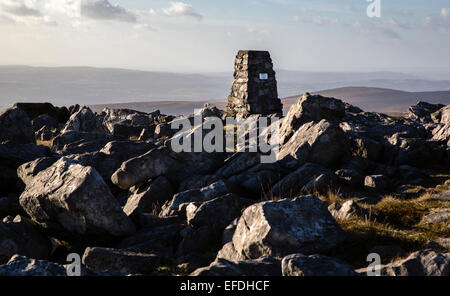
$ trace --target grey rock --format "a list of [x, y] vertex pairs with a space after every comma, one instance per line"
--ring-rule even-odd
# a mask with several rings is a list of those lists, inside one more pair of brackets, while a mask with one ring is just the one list
[[133, 235], [122, 240], [116, 247], [117, 248], [133, 252], [144, 253], [156, 253], [161, 256], [167, 258], [172, 258], [182, 238], [180, 232], [183, 228], [183, 224], [170, 224], [166, 225], [146, 228], [139, 231]]
[[409, 109], [409, 118], [423, 122], [430, 122], [432, 121], [431, 114], [434, 113], [443, 107], [445, 106], [441, 104], [431, 104], [426, 102], [420, 101], [415, 105], [411, 106]]
[[31, 121], [27, 114], [21, 109], [17, 107], [11, 107], [0, 112], [0, 143], [7, 141], [19, 144], [34, 143], [34, 131], [32, 126]]
[[405, 259], [394, 262], [386, 265], [381, 268], [381, 274], [391, 276], [450, 276], [450, 253], [438, 253], [428, 250], [423, 250], [411, 254]]
[[423, 221], [426, 223], [433, 224], [442, 223], [440, 222], [448, 221], [450, 218], [450, 209], [446, 208], [440, 208], [442, 209], [438, 209], [427, 215], [423, 217]]
[[426, 248], [432, 248], [446, 250], [450, 250], [450, 238], [438, 238], [430, 242], [426, 245]]
[[162, 209], [160, 216], [171, 216], [176, 214], [183, 213], [183, 203], [186, 207], [188, 203], [195, 202], [203, 202], [217, 198], [226, 195], [230, 191], [227, 185], [224, 181], [221, 180], [206, 187], [199, 189], [195, 189], [175, 194], [171, 201], [165, 204]]
[[24, 164], [19, 167], [17, 171], [17, 174], [22, 181], [27, 185], [31, 185], [32, 182], [34, 177], [40, 172], [47, 169], [48, 168], [54, 164], [58, 159], [58, 157], [45, 157], [43, 158], [39, 158], [33, 161]]
[[105, 133], [105, 129], [100, 121], [92, 111], [89, 107], [82, 107], [80, 110], [72, 115], [71, 116], [64, 129], [63, 132], [73, 131], [80, 132], [99, 134]]
[[52, 156], [50, 149], [48, 147], [38, 146], [34, 144], [16, 144], [10, 142], [6, 144], [0, 144], [0, 194], [17, 193], [23, 191], [23, 184], [17, 176], [17, 168], [21, 165], [39, 158]]
[[65, 267], [61, 265], [47, 261], [39, 260], [28, 258], [24, 256], [18, 255], [14, 255], [9, 261], [6, 265], [0, 265], [0, 276], [67, 276], [67, 272]]
[[295, 105], [292, 105], [287, 115], [284, 119], [280, 131], [280, 143], [285, 144], [303, 124], [312, 121], [320, 121], [324, 119], [332, 121], [341, 119], [345, 114], [345, 106], [343, 101], [332, 98], [323, 97], [319, 95], [312, 95], [306, 92]]
[[50, 128], [46, 126], [43, 126], [43, 127], [36, 131], [35, 134], [35, 139], [41, 141], [50, 142], [56, 137], [60, 134], [59, 133], [58, 129]]
[[237, 223], [238, 223], [240, 217], [235, 219], [224, 229], [222, 236], [222, 244], [224, 245], [232, 241], [233, 236], [237, 227]]
[[388, 189], [391, 185], [391, 183], [388, 178], [382, 175], [372, 175], [370, 176], [366, 176], [364, 181], [364, 185], [369, 188], [371, 188], [375, 190], [382, 191]]
[[62, 133], [53, 139], [52, 144], [52, 150], [60, 154], [66, 155], [75, 154], [80, 154], [90, 152], [96, 152], [100, 150], [108, 143], [117, 139], [112, 136], [104, 134], [89, 133], [83, 132], [71, 131], [67, 131]]
[[358, 138], [353, 140], [354, 144], [352, 153], [355, 156], [364, 158], [368, 159], [372, 161], [377, 161], [380, 156], [382, 152], [383, 147], [381, 143], [375, 140], [369, 138], [361, 137], [363, 138]]
[[348, 145], [348, 138], [339, 126], [324, 119], [319, 122], [309, 122], [300, 126], [285, 144], [281, 146], [280, 151], [277, 158], [286, 166], [297, 165], [301, 165], [308, 161], [327, 166], [332, 166], [339, 162], [342, 156], [346, 153]]
[[341, 181], [345, 184], [349, 185], [353, 187], [361, 187], [364, 183], [364, 176], [361, 175], [357, 170], [351, 169], [340, 169], [335, 172], [335, 173], [338, 177], [340, 181]]
[[356, 276], [358, 275], [351, 266], [337, 259], [321, 255], [314, 255], [306, 256], [302, 254], [293, 254], [283, 258], [282, 263], [282, 270], [283, 276]]
[[191, 276], [281, 276], [281, 266], [280, 261], [270, 257], [265, 257], [254, 260], [250, 260], [233, 262], [222, 258], [218, 259], [212, 263], [207, 267], [200, 268], [191, 273]]
[[136, 253], [118, 249], [93, 247], [95, 248], [88, 247], [85, 251], [82, 259], [82, 263], [91, 270], [101, 273], [110, 272], [118, 272], [124, 274], [131, 274], [148, 275], [153, 273], [157, 268], [160, 262], [160, 259], [157, 255], [153, 254]]
[[255, 204], [247, 208], [243, 213], [238, 223], [237, 228], [233, 237], [233, 243], [234, 247], [241, 259], [253, 259], [265, 256], [275, 256], [279, 257], [298, 252], [309, 254], [324, 251], [334, 247], [345, 239], [345, 234], [329, 212], [326, 206], [315, 195], [299, 196], [294, 200], [285, 199], [278, 201], [271, 201]]
[[309, 182], [314, 180], [321, 175], [327, 173], [327, 170], [321, 166], [313, 163], [306, 163], [298, 169], [282, 178], [280, 181], [273, 186], [271, 191], [274, 196], [287, 198], [294, 197], [305, 190], [307, 188], [304, 188]]
[[[207, 174], [216, 169], [222, 162], [222, 158], [221, 154], [210, 153], [202, 152], [204, 153], [186, 152], [176, 153], [169, 147], [164, 146], [153, 149], [139, 157], [133, 158], [123, 163], [121, 167], [111, 176], [111, 181], [121, 189], [127, 189], [137, 184], [145, 182], [150, 179], [163, 175], [167, 177], [171, 182], [178, 183], [185, 178], [194, 174]], [[191, 167], [191, 170], [186, 170], [186, 167]]]
[[191, 227], [187, 227], [180, 232], [182, 239], [180, 243], [177, 248], [177, 257], [186, 256], [190, 254], [203, 254], [210, 251], [217, 251], [220, 247], [219, 243], [221, 238], [215, 233], [211, 227], [207, 226], [203, 226], [195, 229]]
[[95, 169], [77, 164], [65, 158], [62, 158], [51, 166], [34, 177], [20, 197], [20, 203], [31, 218], [42, 226], [60, 236], [89, 238], [94, 240], [103, 238], [107, 239], [132, 234], [135, 230], [135, 226], [122, 210], [118, 202], [111, 193], [108, 187]]
[[105, 180], [109, 181], [114, 172], [118, 170], [122, 164], [124, 162], [134, 157], [141, 155], [155, 147], [150, 144], [142, 142], [126, 141], [113, 141], [108, 143], [101, 148], [101, 150], [89, 153], [69, 155], [67, 157], [80, 163], [85, 166], [91, 166], [95, 168]]
[[367, 218], [369, 218], [369, 212], [365, 209], [360, 207], [355, 201], [351, 200], [349, 200], [341, 204], [337, 202], [332, 204], [328, 207], [328, 209], [335, 219], [348, 219], [352, 217]]
[[435, 195], [434, 198], [438, 200], [445, 201], [450, 201], [450, 190], [449, 190], [447, 191], [446, 191], [442, 193]]
[[161, 176], [144, 185], [137, 188], [132, 187], [130, 190], [131, 194], [124, 208], [124, 212], [129, 216], [132, 216], [138, 213], [149, 213], [153, 211], [155, 207], [159, 204], [161, 205], [172, 198], [174, 193], [171, 185], [169, 181], [163, 176]]
[[43, 127], [54, 128], [58, 128], [58, 124], [57, 120], [53, 117], [49, 115], [45, 114], [41, 114], [43, 115], [39, 115], [36, 119], [35, 117], [31, 122], [32, 125], [34, 130], [37, 131], [41, 129]]
[[245, 199], [233, 194], [227, 194], [227, 195], [205, 202], [198, 207], [195, 212], [188, 216], [188, 220], [187, 222], [195, 228], [203, 226], [207, 226], [215, 230], [222, 232], [225, 228], [228, 225], [235, 219], [241, 215], [241, 211], [252, 203], [250, 200]]
[[32, 258], [39, 259], [45, 259], [50, 255], [51, 245], [49, 240], [36, 229], [32, 222], [27, 219], [20, 216], [17, 216], [12, 222], [0, 222], [0, 256], [7, 256], [8, 258], [16, 254], [18, 254]]
[[304, 186], [303, 191], [309, 193], [314, 193], [318, 192], [323, 194], [328, 192], [334, 188], [336, 188], [337, 180], [337, 176], [330, 171], [326, 172], [311, 180]]

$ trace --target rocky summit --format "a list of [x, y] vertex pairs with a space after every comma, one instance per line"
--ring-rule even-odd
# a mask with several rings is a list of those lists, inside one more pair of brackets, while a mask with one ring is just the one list
[[[81, 275], [209, 275], [362, 276], [378, 272], [382, 275], [449, 275], [450, 201], [450, 107], [420, 102], [409, 109], [409, 113], [395, 116], [365, 111], [337, 99], [304, 93], [279, 121], [278, 152], [272, 161], [261, 162], [264, 151], [247, 149], [208, 150], [174, 151], [172, 143], [197, 137], [205, 141], [211, 137], [212, 121], [225, 133], [236, 127], [226, 123], [226, 116], [262, 119], [266, 115], [281, 115], [281, 103], [277, 96], [275, 75], [268, 52], [242, 51], [237, 56], [235, 79], [227, 110], [223, 111], [209, 105], [187, 117], [109, 108], [97, 113], [86, 106], [55, 107], [48, 104], [18, 104], [0, 112], [0, 275], [67, 275], [69, 259], [78, 256]], [[366, 259], [370, 253], [380, 260], [378, 269], [369, 267]], [[272, 125], [259, 126], [258, 132], [269, 134]], [[190, 128], [182, 130], [179, 122], [190, 123]], [[240, 148], [251, 148], [251, 141], [245, 141]], [[195, 147], [194, 143], [185, 142], [187, 148]], [[222, 143], [223, 138], [218, 136], [214, 143]]]

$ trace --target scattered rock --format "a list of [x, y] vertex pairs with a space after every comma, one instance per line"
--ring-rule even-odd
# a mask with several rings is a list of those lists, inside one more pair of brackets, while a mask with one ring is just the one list
[[429, 250], [425, 250], [413, 253], [405, 259], [392, 263], [386, 265], [381, 268], [381, 274], [391, 276], [450, 276], [450, 253], [438, 253]]
[[32, 126], [31, 121], [27, 114], [21, 109], [17, 107], [13, 107], [0, 111], [0, 143], [8, 141], [18, 144], [34, 143], [34, 131]]
[[227, 194], [227, 195], [202, 203], [192, 214], [188, 215], [188, 223], [194, 227], [207, 226], [215, 230], [222, 232], [225, 227], [230, 224], [233, 220], [241, 215], [242, 209], [248, 206], [252, 203], [251, 201], [232, 194]]
[[321, 166], [313, 163], [306, 163], [298, 169], [291, 173], [287, 175], [277, 183], [273, 187], [271, 191], [274, 196], [282, 197], [287, 198], [293, 197], [305, 190], [305, 186], [311, 181], [315, 181], [317, 177], [327, 172], [328, 171]]
[[156, 254], [150, 254], [136, 253], [117, 249], [93, 247], [95, 248], [86, 248], [82, 259], [82, 263], [91, 270], [101, 273], [110, 272], [119, 272], [125, 275], [133, 274], [146, 275], [152, 274], [157, 269], [160, 259]]
[[54, 164], [58, 159], [57, 157], [42, 157], [44, 158], [39, 158], [35, 160], [24, 164], [19, 167], [17, 171], [17, 174], [22, 181], [27, 185], [31, 185], [32, 182], [34, 177], [40, 172], [47, 169], [48, 168]]
[[299, 196], [294, 200], [285, 199], [278, 201], [272, 201], [255, 204], [247, 208], [243, 213], [238, 223], [233, 239], [233, 244], [237, 252], [242, 259], [254, 259], [266, 256], [275, 256], [279, 257], [298, 252], [309, 254], [327, 250], [339, 244], [345, 237], [344, 233], [329, 212], [325, 205], [315, 195]]
[[133, 187], [130, 189], [131, 193], [124, 208], [124, 212], [129, 216], [132, 216], [138, 213], [148, 213], [152, 212], [157, 204], [163, 204], [172, 198], [174, 193], [171, 185], [169, 181], [164, 176], [160, 176], [154, 180], [144, 185], [137, 188]]
[[226, 195], [230, 191], [228, 187], [225, 182], [221, 180], [201, 189], [196, 189], [190, 190], [176, 194], [171, 201], [164, 205], [162, 210], [160, 216], [172, 216], [176, 214], [183, 213], [184, 208], [191, 202], [203, 202], [217, 198]]
[[442, 223], [440, 222], [448, 221], [450, 218], [450, 209], [446, 208], [440, 208], [442, 209], [437, 209], [431, 213], [423, 217], [423, 221], [426, 223], [433, 224]]
[[434, 113], [443, 107], [445, 106], [441, 104], [431, 104], [426, 102], [420, 101], [415, 105], [411, 106], [409, 109], [409, 118], [423, 122], [432, 122], [431, 114]]
[[88, 133], [101, 134], [105, 133], [105, 129], [100, 121], [92, 111], [89, 107], [82, 107], [80, 110], [72, 115], [64, 128], [63, 133], [68, 131], [83, 132]]
[[332, 204], [328, 207], [328, 209], [335, 219], [348, 219], [352, 217], [367, 218], [369, 218], [369, 212], [365, 209], [360, 207], [355, 201], [351, 200], [349, 200], [341, 204], [337, 202]]
[[351, 266], [337, 259], [321, 255], [314, 255], [306, 256], [302, 254], [293, 254], [283, 258], [282, 263], [282, 270], [283, 276], [356, 276], [358, 275]]
[[139, 231], [133, 235], [126, 238], [119, 243], [116, 247], [125, 250], [138, 253], [155, 253], [165, 258], [173, 258], [176, 249], [181, 240], [180, 232], [183, 228], [183, 225], [179, 224], [171, 224], [167, 225], [146, 228]]
[[282, 162], [284, 166], [289, 167], [301, 165], [308, 161], [322, 165], [326, 167], [330, 167], [336, 164], [346, 152], [348, 145], [348, 138], [339, 126], [324, 119], [319, 122], [308, 122], [299, 127], [286, 143], [281, 146], [277, 159]]
[[391, 186], [390, 182], [388, 178], [382, 175], [372, 175], [370, 176], [366, 176], [364, 181], [364, 185], [369, 188], [371, 188], [378, 191], [382, 191], [387, 189]]
[[191, 274], [191, 276], [281, 276], [281, 266], [280, 261], [270, 257], [264, 257], [254, 260], [250, 260], [233, 262], [222, 258], [218, 259], [212, 263], [207, 267], [202, 268], [198, 269]]
[[18, 255], [14, 255], [8, 262], [6, 265], [0, 265], [0, 276], [67, 276], [67, 272], [65, 267], [61, 265], [47, 261], [39, 260], [28, 258], [24, 256]]
[[34, 130], [37, 131], [44, 127], [51, 128], [58, 128], [58, 123], [56, 119], [46, 114], [43, 114], [39, 116], [31, 121], [31, 123], [33, 127]]
[[438, 238], [430, 242], [426, 245], [426, 248], [440, 249], [443, 250], [450, 250], [450, 238]]
[[320, 121], [324, 119], [332, 121], [341, 119], [345, 114], [345, 106], [343, 101], [332, 98], [323, 97], [319, 95], [312, 95], [308, 93], [305, 93], [296, 104], [291, 107], [287, 115], [284, 119], [280, 131], [280, 143], [285, 144], [302, 125], [311, 121]]
[[434, 198], [438, 200], [445, 201], [450, 201], [450, 190], [449, 190], [447, 191], [446, 191], [442, 193], [435, 196]]
[[364, 182], [364, 178], [357, 170], [351, 169], [340, 169], [335, 172], [335, 173], [342, 182], [353, 187], [358, 187], [356, 188], [362, 187], [362, 186]]
[[32, 258], [39, 259], [45, 259], [50, 255], [51, 245], [49, 240], [36, 229], [32, 222], [18, 215], [12, 222], [0, 222], [0, 257], [5, 256], [9, 258], [15, 254], [18, 254]]
[[85, 239], [89, 238], [95, 240], [103, 238], [112, 238], [132, 234], [136, 228], [125, 214], [105, 183], [96, 170], [90, 167], [85, 167], [75, 163], [66, 158], [62, 158], [51, 166], [34, 177], [20, 197], [20, 203], [27, 213], [44, 228], [49, 230], [62, 237], [81, 237]]
[[80, 154], [90, 152], [96, 152], [103, 148], [106, 144], [115, 140], [116, 140], [113, 136], [104, 134], [87, 133], [83, 132], [71, 131], [62, 133], [53, 139], [52, 144], [52, 150], [60, 154], [66, 155], [75, 154]]

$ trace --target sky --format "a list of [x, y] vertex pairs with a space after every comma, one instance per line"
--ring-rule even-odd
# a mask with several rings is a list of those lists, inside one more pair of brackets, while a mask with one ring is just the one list
[[[236, 52], [241, 49], [269, 50], [277, 69], [316, 71], [356, 71], [430, 69], [437, 71], [450, 69], [450, 0], [371, 0], [319, 0], [183, 0], [179, 1], [151, 0], [0, 0], [0, 65], [59, 66], [81, 66], [106, 67], [175, 72], [231, 72]], [[379, 17], [369, 17], [367, 11], [369, 5], [380, 8]]]

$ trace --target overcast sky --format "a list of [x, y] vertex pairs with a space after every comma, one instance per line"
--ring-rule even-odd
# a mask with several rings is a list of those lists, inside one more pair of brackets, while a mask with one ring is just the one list
[[433, 68], [450, 68], [450, 0], [381, 0], [381, 18], [369, 18], [365, 10], [370, 3], [363, 0], [180, 0], [184, 2], [159, 0], [0, 0], [0, 65], [16, 64], [38, 66], [95, 66], [183, 72], [230, 71], [237, 49], [262, 49], [270, 51], [276, 68], [295, 70], [355, 70]]

